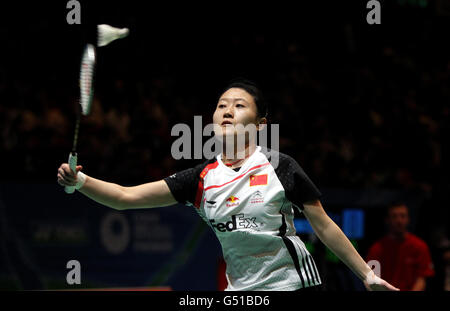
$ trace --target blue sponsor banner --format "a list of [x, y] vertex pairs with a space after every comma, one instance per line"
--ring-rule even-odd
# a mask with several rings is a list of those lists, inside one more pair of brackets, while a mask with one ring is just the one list
[[348, 238], [353, 239], [362, 239], [364, 236], [364, 211], [361, 209], [344, 209], [342, 212], [342, 229]]
[[294, 220], [294, 225], [297, 233], [300, 234], [310, 234], [314, 233], [314, 231], [311, 226], [307, 219], [301, 218], [297, 218], [295, 219]]
[[[365, 220], [364, 215], [365, 213], [363, 209], [343, 209], [340, 214], [334, 212], [328, 212], [329, 217], [340, 227], [346, 236], [350, 239], [360, 239], [364, 238], [364, 224]], [[307, 219], [303, 218], [294, 218], [294, 225], [298, 234], [310, 234], [314, 233], [312, 228]]]
[[17, 185], [0, 185], [0, 201], [2, 241], [6, 246], [1, 253], [0, 284], [4, 289], [9, 287], [33, 289], [40, 288], [48, 289], [71, 288], [66, 282], [66, 276], [69, 271], [66, 265], [69, 260], [79, 260], [81, 267], [81, 285], [71, 286], [79, 288], [142, 287], [163, 287], [175, 290], [217, 290], [217, 271], [219, 260], [222, 255], [219, 243], [213, 232], [196, 213], [193, 207], [189, 207], [179, 204], [168, 207], [119, 211], [100, 205], [79, 193], [68, 195], [57, 185]]

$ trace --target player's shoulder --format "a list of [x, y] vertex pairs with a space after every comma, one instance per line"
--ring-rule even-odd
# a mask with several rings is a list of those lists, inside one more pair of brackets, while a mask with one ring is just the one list
[[197, 175], [199, 175], [203, 172], [212, 169], [216, 168], [218, 165], [218, 161], [216, 157], [209, 159], [205, 160], [193, 167], [193, 169]]
[[218, 161], [216, 157], [213, 158], [204, 160], [198, 164], [193, 167], [198, 168], [204, 168], [208, 166], [214, 165], [215, 163], [219, 163], [216, 161]]
[[262, 146], [258, 146], [260, 147], [260, 152], [263, 154], [270, 160], [271, 157], [277, 157], [281, 158], [285, 161], [291, 161], [291, 160], [295, 161], [293, 158], [286, 154], [276, 150]]
[[199, 178], [202, 172], [209, 166], [209, 167], [214, 166], [214, 163], [217, 163], [217, 159], [213, 158], [212, 159], [204, 160], [198, 163], [194, 164], [194, 166], [178, 171], [175, 173], [171, 175], [164, 179], [174, 180], [185, 179], [194, 179]]
[[300, 165], [293, 157], [289, 155], [273, 149], [261, 146], [260, 152], [266, 156], [266, 157], [272, 164], [276, 163], [277, 168], [281, 170], [289, 170], [294, 171], [299, 169], [302, 170]]

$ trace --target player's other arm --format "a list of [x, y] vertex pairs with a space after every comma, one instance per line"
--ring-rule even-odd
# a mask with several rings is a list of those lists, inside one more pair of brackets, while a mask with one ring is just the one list
[[354, 272], [364, 283], [368, 290], [398, 290], [398, 289], [375, 275], [371, 269], [358, 253], [349, 240], [337, 225], [325, 212], [319, 200], [313, 200], [303, 204], [304, 208], [303, 212], [320, 240]]
[[[169, 188], [164, 180], [157, 181], [131, 187], [125, 187], [117, 184], [104, 181], [85, 175], [85, 180], [83, 186], [78, 190], [88, 197], [99, 203], [114, 209], [119, 210], [142, 208], [162, 207], [175, 204], [176, 202]], [[72, 172], [67, 164], [62, 164], [58, 170], [58, 183], [63, 186], [75, 186], [78, 181], [76, 174]], [[77, 166], [77, 174], [82, 168], [81, 166]]]

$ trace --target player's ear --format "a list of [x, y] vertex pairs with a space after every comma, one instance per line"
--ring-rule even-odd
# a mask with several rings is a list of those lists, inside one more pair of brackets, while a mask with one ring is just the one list
[[261, 117], [263, 118], [260, 118], [257, 124], [257, 127], [258, 131], [262, 130], [266, 127], [264, 126], [267, 126], [267, 119], [265, 117]]

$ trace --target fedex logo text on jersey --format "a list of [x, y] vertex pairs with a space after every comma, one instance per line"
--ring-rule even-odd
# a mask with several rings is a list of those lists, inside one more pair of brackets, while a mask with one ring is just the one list
[[246, 218], [244, 214], [238, 214], [236, 215], [232, 215], [231, 220], [227, 222], [223, 223], [216, 223], [214, 219], [210, 219], [209, 221], [212, 227], [216, 229], [221, 232], [230, 231], [230, 232], [237, 229], [242, 228], [257, 228], [258, 226], [256, 223], [256, 217], [250, 217]]

